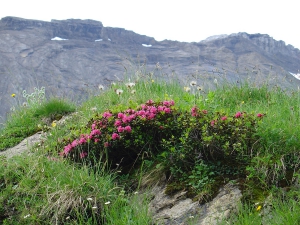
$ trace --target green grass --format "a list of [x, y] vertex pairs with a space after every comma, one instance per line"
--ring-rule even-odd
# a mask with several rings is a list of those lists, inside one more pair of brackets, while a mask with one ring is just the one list
[[300, 218], [299, 214], [300, 206], [298, 202], [290, 199], [283, 201], [275, 199], [268, 205], [263, 206], [258, 212], [257, 207], [254, 207], [251, 205], [244, 204], [239, 206], [238, 213], [232, 214], [230, 218], [225, 220], [218, 223], [218, 225], [224, 225], [228, 224], [233, 225], [255, 225], [259, 224], [290, 225], [295, 225], [300, 223]]
[[51, 122], [59, 119], [63, 116], [70, 113], [75, 111], [76, 109], [75, 105], [68, 101], [61, 99], [53, 98], [43, 102], [39, 105], [32, 107], [22, 107], [11, 113], [8, 118], [3, 129], [0, 130], [0, 151], [4, 150], [17, 144], [25, 138], [34, 134], [37, 132], [48, 128], [46, 127], [51, 126]]
[[[182, 111], [189, 111], [195, 105], [202, 109], [231, 114], [238, 112], [261, 113], [265, 115], [257, 130], [259, 138], [257, 143], [252, 147], [256, 150], [243, 175], [243, 192], [245, 197], [238, 214], [233, 214], [228, 222], [223, 221], [222, 224], [261, 224], [263, 220], [270, 224], [299, 224], [299, 200], [300, 192], [292, 188], [293, 194], [283, 199], [278, 197], [273, 198], [270, 213], [265, 216], [255, 210], [254, 203], [264, 201], [266, 197], [283, 187], [291, 186], [299, 174], [299, 160], [300, 130], [299, 126], [300, 102], [300, 93], [284, 91], [277, 87], [271, 88], [267, 86], [257, 87], [250, 84], [218, 86], [216, 90], [193, 91], [192, 93], [185, 92], [182, 86], [175, 82], [168, 83], [150, 78], [138, 81], [134, 87], [129, 88], [123, 83], [118, 84], [97, 95], [91, 97], [81, 105], [76, 107], [76, 113], [69, 118], [63, 126], [59, 125], [52, 127], [48, 121], [58, 120], [62, 116], [75, 111], [75, 105], [69, 102], [53, 98], [34, 108], [23, 108], [11, 114], [4, 127], [0, 132], [0, 149], [5, 149], [15, 145], [26, 137], [42, 129], [46, 129], [49, 134], [41, 146], [35, 146], [32, 155], [25, 157], [15, 157], [11, 159], [0, 158], [0, 222], [6, 224], [152, 224], [151, 216], [148, 212], [147, 204], [149, 200], [147, 195], [135, 195], [136, 187], [142, 185], [144, 173], [150, 174], [154, 167], [158, 168], [156, 158], [143, 162], [143, 167], [127, 176], [126, 174], [120, 177], [116, 171], [106, 171], [106, 165], [99, 161], [96, 169], [64, 159], [58, 157], [68, 139], [72, 140], [89, 129], [86, 125], [88, 121], [107, 110], [117, 113], [128, 108], [135, 108], [150, 99], [157, 101], [173, 99], [178, 109]], [[120, 96], [115, 93], [115, 89], [120, 89], [124, 91]], [[217, 167], [212, 165], [207, 170]]]

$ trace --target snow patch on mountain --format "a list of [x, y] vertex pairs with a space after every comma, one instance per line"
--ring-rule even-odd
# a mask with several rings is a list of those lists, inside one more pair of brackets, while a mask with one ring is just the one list
[[59, 37], [55, 37], [50, 40], [59, 41], [67, 40], [69, 39], [64, 39]]
[[300, 73], [296, 74], [289, 72], [289, 73], [297, 79], [300, 80]]
[[147, 47], [152, 47], [152, 45], [142, 44], [142, 46]]

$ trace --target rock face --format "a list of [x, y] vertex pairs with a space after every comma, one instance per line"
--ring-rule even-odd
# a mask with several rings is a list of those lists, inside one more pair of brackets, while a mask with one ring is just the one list
[[[220, 81], [225, 79], [232, 83], [238, 80], [249, 79], [258, 83], [266, 81], [288, 88], [298, 88], [299, 82], [291, 73], [298, 74], [300, 67], [300, 51], [290, 45], [286, 46], [283, 41], [277, 41], [267, 35], [242, 33], [227, 35], [221, 35], [196, 43], [186, 43], [166, 40], [159, 42], [152, 38], [119, 28], [104, 27], [101, 22], [89, 20], [65, 20], [61, 21], [55, 20], [48, 22], [11, 17], [1, 18], [0, 25], [0, 121], [4, 120], [11, 106], [21, 105], [25, 100], [22, 96], [22, 91], [32, 92], [34, 87], [46, 86], [46, 95], [64, 96], [76, 101], [81, 101], [96, 91], [99, 84], [107, 85], [112, 81], [121, 80], [125, 77], [146, 74], [153, 71], [155, 75], [162, 76], [168, 74], [171, 79], [177, 78], [184, 84], [197, 78], [199, 84], [208, 89], [212, 86], [211, 82], [216, 78]], [[16, 99], [10, 98], [12, 93], [16, 93]]]
[[10, 158], [17, 155], [20, 155], [26, 152], [28, 153], [28, 152], [36, 143], [40, 143], [40, 142], [43, 137], [43, 133], [41, 132], [39, 132], [25, 139], [17, 145], [4, 151], [0, 152], [0, 157], [3, 156], [7, 158]]
[[149, 209], [152, 214], [154, 219], [158, 224], [165, 225], [179, 224], [181, 225], [190, 224], [192, 221], [192, 224], [207, 225], [216, 225], [220, 220], [228, 218], [230, 214], [237, 209], [238, 204], [241, 200], [242, 194], [238, 187], [231, 183], [229, 183], [220, 189], [218, 194], [212, 201], [202, 205], [197, 202], [194, 202], [190, 199], [185, 196], [186, 192], [183, 191], [171, 196], [165, 194], [165, 186], [158, 186], [152, 190], [153, 194], [155, 195], [153, 199], [150, 203]]

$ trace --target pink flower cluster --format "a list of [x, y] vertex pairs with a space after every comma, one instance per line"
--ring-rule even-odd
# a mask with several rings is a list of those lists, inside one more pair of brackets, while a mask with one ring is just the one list
[[241, 112], [237, 112], [235, 115], [235, 118], [239, 118], [242, 117], [242, 113]]
[[264, 114], [260, 113], [258, 113], [257, 116], [258, 117], [260, 118], [264, 116]]
[[171, 109], [170, 107], [175, 105], [173, 104], [175, 104], [173, 100], [168, 101], [164, 101], [160, 104], [162, 105], [155, 106], [153, 100], [148, 100], [146, 103], [146, 104], [141, 105], [141, 110], [137, 111], [136, 114], [139, 118], [151, 120], [155, 118], [158, 113], [163, 113], [170, 114], [172, 110]]
[[[61, 154], [62, 156], [67, 155], [75, 148], [80, 145], [83, 145], [87, 143], [91, 140], [93, 140], [96, 144], [99, 140], [99, 138], [97, 138], [101, 135], [101, 131], [100, 130], [95, 128], [96, 125], [94, 123], [92, 126], [92, 129], [89, 135], [83, 134], [81, 135], [79, 139], [76, 139], [69, 144], [64, 147], [64, 151]], [[87, 154], [86, 152], [82, 152], [81, 154], [80, 152], [80, 158], [83, 158], [87, 156]]]
[[191, 110], [191, 114], [194, 118], [195, 117], [199, 114], [197, 113], [198, 111], [198, 110], [196, 106], [194, 108], [193, 106]]
[[[191, 111], [191, 115], [194, 117], [199, 116], [198, 108], [195, 106], [193, 107], [192, 107]], [[209, 112], [206, 110], [203, 110], [199, 112], [201, 113], [199, 114], [203, 113], [201, 114], [206, 114]]]
[[[79, 139], [76, 139], [71, 143], [65, 146], [64, 151], [60, 154], [63, 156], [67, 156], [72, 150], [78, 146], [83, 145], [90, 142], [98, 143], [103, 140], [104, 144], [104, 147], [108, 147], [111, 145], [109, 141], [105, 141], [103, 137], [101, 136], [102, 134], [101, 130], [105, 129], [107, 127], [109, 118], [114, 117], [115, 119], [113, 124], [116, 130], [111, 134], [111, 140], [117, 140], [121, 138], [122, 133], [131, 133], [133, 128], [129, 125], [132, 121], [138, 118], [151, 120], [155, 118], [158, 113], [164, 113], [168, 114], [172, 111], [170, 107], [175, 105], [174, 100], [166, 101], [161, 102], [157, 107], [153, 100], [149, 99], [145, 104], [141, 105], [141, 109], [137, 111], [132, 109], [128, 109], [123, 112], [120, 112], [115, 115], [108, 111], [104, 112], [101, 119], [93, 122], [91, 126], [91, 130], [90, 134], [86, 135], [87, 134], [82, 134]], [[80, 158], [84, 158], [89, 154], [86, 152], [80, 152]]]

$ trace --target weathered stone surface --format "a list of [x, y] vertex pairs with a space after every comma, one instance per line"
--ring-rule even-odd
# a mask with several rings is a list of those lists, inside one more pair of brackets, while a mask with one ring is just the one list
[[200, 217], [199, 222], [199, 224], [208, 225], [216, 225], [218, 221], [224, 218], [228, 218], [230, 214], [231, 213], [237, 210], [238, 202], [239, 204], [242, 197], [242, 194], [238, 187], [229, 182], [225, 186], [220, 189], [219, 193], [212, 201], [208, 203], [203, 206], [203, 212]]
[[[53, 20], [49, 22], [10, 17], [0, 19], [0, 121], [4, 120], [12, 105], [23, 104], [22, 92], [25, 88], [29, 94], [36, 87], [46, 86], [46, 95], [62, 96], [68, 97], [75, 101], [81, 101], [97, 91], [98, 84], [108, 85], [111, 81], [115, 81], [134, 74], [138, 71], [143, 74], [154, 71], [157, 76], [168, 74], [171, 79], [177, 78], [184, 84], [188, 84], [192, 80], [198, 79], [198, 84], [207, 89], [213, 87], [212, 81], [216, 78], [220, 81], [225, 79], [230, 82], [234, 82], [248, 78], [258, 84], [267, 80], [271, 83], [290, 88], [296, 88], [300, 85], [300, 81], [293, 77], [289, 72], [297, 74], [300, 67], [300, 51], [290, 45], [286, 46], [283, 41], [277, 41], [267, 35], [242, 33], [218, 36], [201, 42], [187, 43], [165, 40], [159, 42], [152, 38], [119, 28], [104, 27], [101, 22], [89, 20]], [[16, 93], [16, 100], [10, 97], [11, 93]], [[57, 37], [65, 40], [52, 40]], [[155, 66], [159, 63], [160, 67]]]
[[223, 218], [227, 218], [233, 211], [237, 209], [237, 206], [240, 201], [242, 196], [241, 192], [238, 187], [232, 184], [233, 183], [229, 183], [220, 189], [218, 194], [211, 202], [201, 205], [197, 202], [194, 202], [190, 199], [185, 196], [186, 192], [182, 191], [172, 196], [165, 195], [165, 186], [158, 186], [153, 188], [152, 192], [154, 196], [153, 200], [150, 202], [149, 209], [152, 214], [155, 221], [159, 224], [167, 225], [178, 224], [182, 225], [189, 224], [189, 222], [193, 221], [193, 224], [206, 225], [214, 225]]
[[[7, 158], [10, 158], [17, 155], [20, 155], [24, 153], [30, 153], [30, 151], [34, 145], [42, 142], [46, 137], [48, 135], [47, 132], [43, 132], [41, 131], [31, 136], [26, 138], [18, 144], [16, 146], [9, 148], [4, 151], [0, 151], [0, 156], [3, 156]], [[68, 120], [72, 118], [72, 116], [77, 114], [76, 112], [69, 115], [64, 116], [58, 121], [56, 121], [57, 126], [63, 126]], [[48, 119], [45, 119], [48, 126], [51, 126], [51, 123], [52, 121]]]
[[39, 132], [25, 139], [17, 145], [11, 148], [9, 148], [4, 151], [0, 152], [0, 156], [5, 156], [6, 158], [10, 158], [17, 155], [28, 152], [33, 145], [40, 142], [43, 135], [43, 132]]

